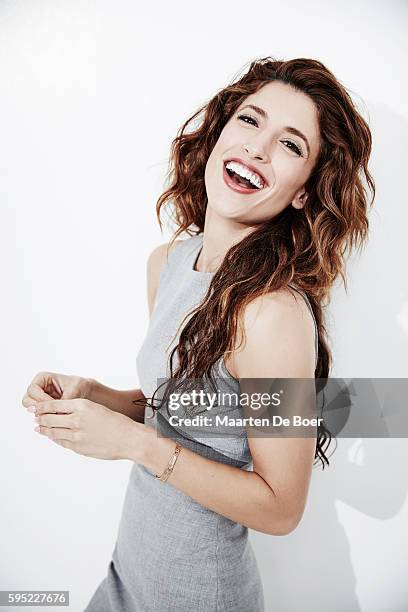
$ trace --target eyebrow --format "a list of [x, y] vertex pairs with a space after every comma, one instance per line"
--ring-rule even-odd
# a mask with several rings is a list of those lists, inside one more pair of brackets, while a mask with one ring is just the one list
[[[310, 156], [310, 146], [307, 138], [301, 131], [294, 127], [290, 126], [285, 126], [283, 129], [301, 138], [305, 143], [307, 150], [308, 155]], [[268, 115], [266, 111], [260, 107], [252, 104], [249, 104], [240, 109], [240, 112], [246, 108], [250, 108], [256, 112], [265, 119], [268, 119]]]

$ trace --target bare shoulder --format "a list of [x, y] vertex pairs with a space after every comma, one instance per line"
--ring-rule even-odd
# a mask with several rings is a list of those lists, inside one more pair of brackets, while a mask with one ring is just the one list
[[266, 324], [278, 321], [287, 321], [291, 323], [298, 322], [303, 322], [310, 327], [310, 323], [313, 323], [309, 309], [303, 297], [294, 291], [284, 288], [257, 297], [250, 302], [244, 310], [244, 316], [243, 318], [246, 330], [250, 331], [250, 329], [256, 326], [261, 327]]
[[167, 255], [180, 243], [184, 241], [176, 239], [169, 249], [170, 242], [162, 244], [154, 248], [151, 252], [148, 257], [147, 264], [148, 271], [153, 273], [159, 273], [164, 264]]
[[240, 347], [234, 352], [232, 366], [238, 376], [243, 378], [296, 377], [307, 377], [314, 373], [314, 352], [315, 330], [313, 319], [304, 298], [300, 295], [287, 289], [282, 289], [258, 297], [251, 301], [244, 309], [242, 319], [242, 325], [245, 336]]
[[164, 265], [168, 254], [180, 243], [184, 241], [180, 240], [175, 240], [169, 249], [170, 243], [164, 243], [154, 248], [148, 256], [147, 265], [147, 285], [148, 299], [149, 313], [151, 314], [153, 309], [158, 286], [159, 283], [160, 273]]

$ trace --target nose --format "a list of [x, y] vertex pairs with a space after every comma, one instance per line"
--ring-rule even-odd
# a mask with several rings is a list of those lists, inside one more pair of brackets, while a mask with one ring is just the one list
[[251, 158], [260, 160], [261, 161], [267, 161], [267, 156], [263, 153], [261, 153], [259, 148], [252, 145], [245, 144], [243, 147], [245, 151]]

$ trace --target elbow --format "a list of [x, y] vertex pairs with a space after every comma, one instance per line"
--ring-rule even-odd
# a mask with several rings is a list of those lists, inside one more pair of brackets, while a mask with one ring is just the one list
[[260, 531], [269, 535], [280, 536], [286, 536], [293, 532], [299, 524], [303, 516], [306, 503], [306, 499], [299, 496], [289, 496], [278, 493], [271, 488], [272, 495], [268, 495], [265, 501], [263, 516], [263, 525]]
[[303, 514], [303, 509], [301, 512], [297, 512], [286, 510], [279, 519], [274, 519], [272, 526], [270, 523], [267, 532], [270, 535], [281, 536], [285, 536], [290, 534], [296, 529], [300, 522], [302, 518]]
[[283, 521], [279, 526], [275, 525], [273, 531], [270, 532], [270, 535], [283, 536], [289, 535], [291, 533], [295, 530], [300, 521], [300, 518], [299, 520], [295, 520], [291, 519], [293, 520], [289, 520]]

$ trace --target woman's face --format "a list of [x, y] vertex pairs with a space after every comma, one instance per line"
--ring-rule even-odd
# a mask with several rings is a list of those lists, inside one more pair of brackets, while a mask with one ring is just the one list
[[[316, 108], [310, 97], [279, 81], [275, 81], [264, 86], [257, 92], [248, 96], [241, 104], [225, 126], [208, 159], [205, 171], [205, 181], [209, 206], [219, 215], [244, 224], [257, 224], [272, 218], [290, 204], [297, 208], [304, 207], [307, 197], [304, 187], [317, 159], [320, 143], [320, 139]], [[252, 179], [252, 184], [247, 183]]]

